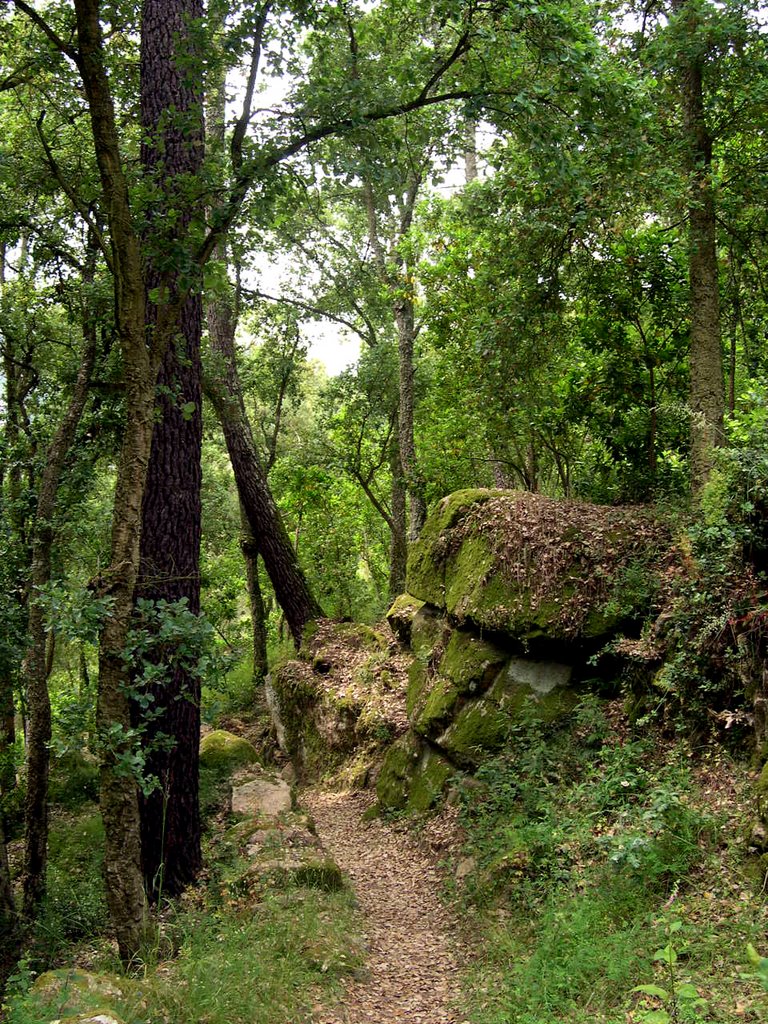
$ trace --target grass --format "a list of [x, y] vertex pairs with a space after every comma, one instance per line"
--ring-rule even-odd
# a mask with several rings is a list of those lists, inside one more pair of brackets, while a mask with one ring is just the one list
[[[481, 933], [480, 953], [467, 978], [467, 1018], [475, 1024], [628, 1024], [662, 1024], [666, 1021], [736, 1021], [768, 1019], [766, 996], [754, 978], [748, 978], [746, 942], [761, 945], [768, 921], [765, 895], [749, 876], [745, 845], [739, 841], [747, 806], [724, 780], [747, 774], [719, 751], [710, 765], [694, 758], [684, 745], [620, 734], [603, 719], [598, 703], [589, 700], [567, 731], [553, 731], [533, 721], [524, 722], [505, 754], [485, 766], [464, 796], [463, 815], [475, 868], [464, 892], [465, 907]], [[657, 995], [633, 991], [638, 984], [670, 989], [673, 983], [699, 996], [672, 1007]], [[670, 944], [669, 927], [674, 931], [676, 964], [670, 966], [659, 954]]]
[[[145, 960], [122, 1001], [108, 1000], [124, 1024], [300, 1024], [311, 1019], [313, 1005], [333, 1002], [345, 977], [359, 966], [361, 944], [353, 897], [349, 890], [329, 891], [317, 879], [303, 885], [281, 881], [278, 875], [263, 879], [251, 877], [228, 838], [214, 831], [205, 836], [207, 868], [203, 882], [174, 904], [166, 905], [159, 916], [157, 944], [146, 952]], [[107, 914], [102, 877], [103, 829], [99, 813], [92, 804], [77, 811], [58, 811], [50, 839], [49, 893], [37, 927], [35, 942], [10, 982], [3, 1018], [8, 1024], [37, 1024], [59, 1016], [66, 999], [58, 995], [46, 1008], [31, 986], [41, 971], [78, 963], [83, 970], [118, 973], [115, 951], [107, 933]], [[221, 810], [228, 779], [209, 772], [203, 783], [208, 811], [224, 829]], [[75, 1013], [104, 1008], [103, 999], [77, 991]]]

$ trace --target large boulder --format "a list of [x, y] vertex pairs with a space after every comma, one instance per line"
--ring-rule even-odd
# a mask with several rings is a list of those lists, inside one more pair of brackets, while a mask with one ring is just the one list
[[588, 660], [622, 630], [636, 628], [650, 607], [661, 571], [669, 565], [671, 541], [667, 530], [644, 509], [601, 507], [500, 490], [473, 490], [454, 493], [436, 505], [409, 553], [407, 593], [394, 604], [390, 614], [402, 638], [408, 636], [412, 657], [406, 703], [410, 731], [388, 750], [376, 788], [380, 808], [428, 811], [453, 776], [474, 770], [519, 733], [522, 719], [549, 722], [566, 719], [579, 700], [580, 692], [597, 671]]
[[229, 773], [242, 766], [254, 764], [258, 761], [258, 754], [254, 746], [244, 738], [223, 730], [213, 730], [202, 737], [200, 745], [200, 763], [202, 767]]
[[446, 613], [453, 623], [493, 633], [530, 648], [558, 643], [602, 643], [626, 623], [645, 614], [656, 589], [658, 572], [670, 547], [669, 533], [647, 510], [631, 507], [610, 507], [559, 501], [532, 494], [491, 490], [473, 490], [454, 493], [438, 503], [408, 557], [407, 593]]

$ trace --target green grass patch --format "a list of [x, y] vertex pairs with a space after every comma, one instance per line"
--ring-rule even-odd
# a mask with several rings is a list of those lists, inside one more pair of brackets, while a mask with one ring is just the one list
[[[467, 911], [474, 914], [482, 935], [481, 952], [467, 979], [467, 1018], [475, 1024], [566, 1024], [724, 1020], [743, 1020], [746, 1004], [754, 1014], [765, 1000], [754, 984], [744, 980], [746, 939], [764, 934], [767, 918], [765, 896], [746, 881], [739, 864], [738, 829], [704, 797], [689, 749], [653, 738], [616, 737], [600, 720], [600, 706], [592, 700], [581, 706], [566, 730], [524, 721], [503, 755], [484, 765], [463, 796], [463, 816], [474, 866], [463, 893]], [[659, 954], [670, 947], [669, 927], [675, 932], [673, 966]]]

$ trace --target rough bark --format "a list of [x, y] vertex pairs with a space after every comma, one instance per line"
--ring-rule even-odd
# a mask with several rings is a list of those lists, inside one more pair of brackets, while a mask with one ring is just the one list
[[394, 599], [405, 590], [407, 562], [407, 523], [406, 493], [403, 481], [403, 474], [400, 462], [399, 447], [395, 441], [392, 446], [390, 465], [392, 482], [391, 495], [390, 551], [389, 593], [390, 601]]
[[259, 578], [258, 551], [246, 513], [241, 502], [240, 506], [241, 524], [241, 539], [240, 544], [244, 559], [252, 629], [253, 657], [253, 676], [254, 692], [263, 681], [268, 672], [266, 609]]
[[144, 285], [138, 238], [132, 223], [127, 184], [122, 166], [112, 98], [105, 69], [98, 0], [75, 0], [78, 41], [78, 63], [88, 101], [93, 139], [110, 234], [109, 262], [114, 275], [116, 325], [122, 356], [125, 387], [125, 426], [117, 469], [112, 522], [110, 568], [93, 587], [112, 604], [101, 632], [96, 722], [101, 748], [101, 811], [105, 829], [105, 878], [108, 904], [122, 962], [128, 966], [140, 949], [146, 926], [146, 910], [140, 862], [140, 832], [136, 781], [124, 762], [132, 746], [130, 708], [126, 693], [129, 682], [123, 655], [131, 617], [135, 582], [138, 569], [142, 501], [152, 436], [155, 378], [159, 361], [156, 338], [153, 353], [146, 343], [144, 324]]
[[[147, 292], [146, 319], [148, 332], [160, 330], [155, 295], [168, 294], [178, 310], [159, 373], [156, 418], [143, 502], [139, 584], [136, 592], [145, 599], [175, 602], [185, 599], [192, 614], [200, 611], [201, 456], [202, 432], [200, 344], [202, 332], [202, 303], [199, 293], [183, 294], [176, 262], [168, 269], [166, 249], [183, 248], [194, 208], [189, 190], [203, 158], [202, 64], [190, 30], [204, 15], [199, 0], [143, 0], [141, 30], [141, 79], [142, 167], [146, 179], [152, 181], [162, 196], [161, 208], [179, 210], [177, 218], [165, 223], [160, 215], [144, 237], [149, 264], [145, 272]], [[142, 866], [147, 892], [155, 899], [162, 891], [175, 896], [196, 878], [202, 864], [198, 787], [200, 712], [200, 678], [176, 665], [161, 682], [151, 688], [153, 718], [142, 724], [147, 776], [159, 780], [159, 786], [140, 796]], [[172, 737], [172, 747], [157, 743], [160, 736]]]
[[311, 592], [267, 482], [245, 409], [236, 369], [233, 332], [219, 329], [218, 324], [212, 323], [209, 312], [209, 327], [212, 351], [219, 356], [217, 380], [211, 374], [206, 379], [206, 391], [213, 404], [222, 428], [240, 499], [257, 548], [273, 586], [276, 599], [283, 611], [291, 634], [298, 647], [306, 623], [323, 614], [321, 609]]
[[[48, 686], [49, 669], [47, 624], [43, 607], [35, 595], [50, 582], [52, 549], [55, 537], [53, 522], [60, 479], [88, 398], [88, 388], [96, 356], [97, 336], [92, 310], [84, 309], [84, 346], [82, 360], [69, 404], [49, 445], [41, 476], [31, 540], [32, 553], [28, 610], [28, 637], [22, 672], [28, 706], [28, 727], [26, 757], [27, 788], [25, 807], [25, 845], [23, 914], [26, 920], [32, 920], [45, 892], [48, 832], [48, 781], [50, 760], [51, 708]], [[94, 276], [95, 251], [91, 250], [84, 279], [89, 284]]]
[[12, 887], [3, 822], [0, 815], [0, 964], [4, 958], [4, 955], [13, 947], [17, 930], [17, 919]]
[[691, 482], [694, 495], [699, 494], [711, 473], [715, 449], [722, 442], [725, 398], [719, 298], [719, 273], [716, 244], [716, 203], [712, 175], [713, 143], [705, 115], [703, 79], [704, 56], [693, 47], [700, 22], [695, 7], [686, 0], [673, 0], [673, 10], [683, 19], [685, 48], [679, 55], [678, 77], [682, 107], [689, 189], [689, 286], [691, 310], [690, 344]]

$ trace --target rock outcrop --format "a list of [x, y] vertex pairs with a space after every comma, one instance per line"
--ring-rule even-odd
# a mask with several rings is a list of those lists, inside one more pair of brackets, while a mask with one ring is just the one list
[[423, 811], [435, 804], [452, 775], [472, 770], [510, 741], [523, 716], [552, 721], [570, 713], [597, 670], [589, 661], [621, 631], [636, 630], [651, 606], [670, 547], [669, 533], [644, 510], [559, 502], [536, 495], [479, 489], [451, 494], [434, 509], [408, 557], [407, 595], [397, 600], [389, 615], [393, 629], [409, 643], [412, 656], [407, 697], [409, 729], [388, 751], [376, 787], [380, 807]]
[[407, 729], [400, 682], [404, 675], [401, 662], [405, 660], [393, 639], [365, 625], [321, 620], [313, 624], [303, 643], [299, 656], [275, 668], [267, 680], [266, 696], [279, 747], [291, 761], [299, 778], [331, 776], [343, 766], [349, 783], [363, 784], [375, 753]]

